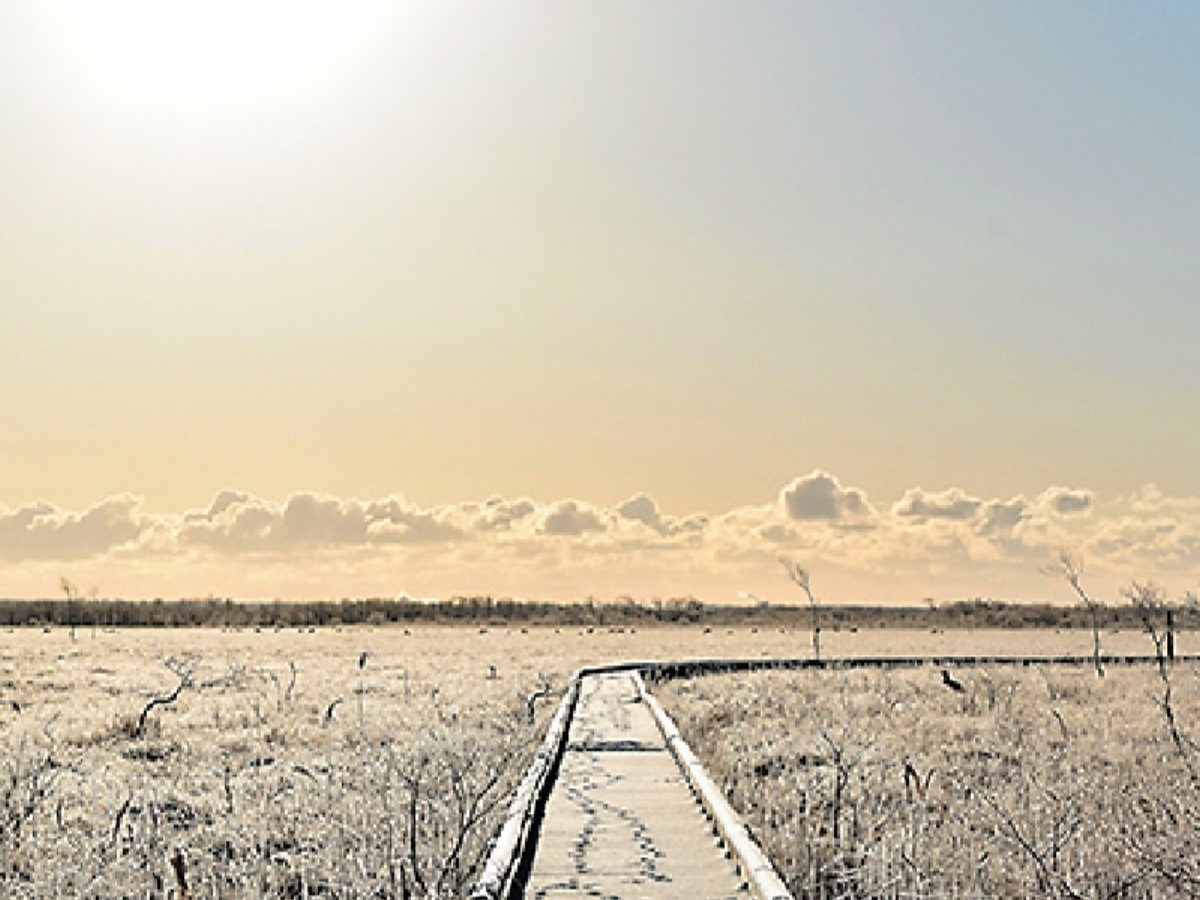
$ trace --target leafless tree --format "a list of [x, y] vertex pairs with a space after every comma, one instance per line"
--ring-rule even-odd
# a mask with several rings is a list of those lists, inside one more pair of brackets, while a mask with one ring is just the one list
[[64, 593], [66, 600], [66, 616], [70, 632], [71, 641], [76, 641], [76, 629], [74, 617], [74, 601], [78, 596], [78, 590], [74, 584], [64, 576], [60, 576], [60, 588]]
[[1167, 638], [1167, 631], [1158, 629], [1168, 609], [1163, 589], [1151, 583], [1134, 582], [1123, 592], [1137, 611], [1144, 628], [1154, 644], [1159, 675], [1163, 685], [1163, 696], [1157, 703], [1164, 716], [1170, 736], [1193, 781], [1196, 782], [1198, 773], [1194, 767], [1191, 754], [1195, 744], [1180, 729], [1172, 700], [1173, 689], [1168, 668], [1168, 661], [1164, 648]]
[[780, 559], [781, 564], [790, 578], [805, 594], [809, 602], [812, 621], [813, 656], [815, 660], [820, 660], [820, 637], [819, 608], [811, 588], [809, 571], [793, 560]]
[[1153, 644], [1160, 675], [1166, 679], [1166, 670], [1167, 656], [1165, 650], [1167, 639], [1167, 631], [1165, 627], [1159, 628], [1167, 612], [1164, 590], [1151, 582], [1141, 583], [1135, 581], [1121, 592], [1131, 603], [1136, 610], [1144, 630], [1150, 638]]
[[1090, 613], [1093, 638], [1093, 662], [1098, 677], [1104, 677], [1104, 671], [1101, 658], [1099, 619], [1099, 605], [1084, 589], [1081, 582], [1082, 568], [1082, 560], [1068, 551], [1062, 551], [1056, 564], [1050, 566], [1043, 570], [1046, 574], [1064, 579], [1081, 600]]

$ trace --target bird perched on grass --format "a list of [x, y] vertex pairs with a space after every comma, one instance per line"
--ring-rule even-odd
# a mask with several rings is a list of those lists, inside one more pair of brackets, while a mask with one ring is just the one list
[[955, 679], [948, 670], [943, 668], [941, 671], [942, 680], [945, 685], [957, 693], [965, 692], [965, 688], [962, 683]]

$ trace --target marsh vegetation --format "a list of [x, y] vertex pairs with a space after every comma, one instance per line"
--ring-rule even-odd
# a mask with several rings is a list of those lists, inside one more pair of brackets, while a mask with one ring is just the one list
[[305, 634], [244, 636], [181, 632], [164, 647], [116, 633], [89, 638], [26, 632], [21, 651], [9, 644], [1, 662], [0, 895], [31, 898], [304, 897], [450, 897], [464, 894], [537, 740], [547, 710], [526, 701], [555, 676], [528, 670], [499, 672], [452, 653], [440, 661], [372, 650], [370, 633], [329, 638]]
[[1180, 664], [1169, 671], [1171, 694], [1155, 667], [1112, 668], [1100, 679], [1090, 667], [984, 668], [941, 673], [935, 668], [884, 671], [776, 672], [710, 676], [664, 685], [656, 691], [707, 768], [742, 814], [797, 898], [865, 897], [1195, 897], [1200, 891], [1200, 749], [1179, 722], [1200, 723], [1200, 668]]
[[[25, 898], [453, 897], [471, 881], [571, 671], [581, 665], [627, 660], [806, 656], [811, 650], [808, 628], [691, 626], [463, 627], [167, 629], [25, 628], [0, 631], [0, 895]], [[1041, 829], [1075, 828], [1049, 858], [1085, 897], [1076, 870], [1103, 857], [1120, 862], [1112, 872], [1140, 873], [1138, 857], [1118, 854], [1123, 827], [1141, 836], [1130, 851], [1188, 862], [1195, 821], [1180, 753], [1165, 733], [1154, 672], [1117, 670], [1099, 684], [1091, 674], [1048, 669], [1044, 672], [957, 671], [967, 691], [953, 694], [930, 672], [783, 673], [704, 678], [657, 688], [775, 858], [795, 867], [801, 888], [815, 871], [831, 889], [876, 870], [935, 897], [937, 885], [978, 886], [978, 874], [953, 875], [948, 860], [960, 850], [990, 854], [982, 872], [1001, 871], [1007, 853], [1026, 863], [1015, 893], [1039, 882], [1000, 814], [1010, 809], [1019, 834], [1047, 841]], [[842, 655], [1087, 652], [1089, 631], [837, 630], [823, 633], [822, 653]], [[1184, 736], [1197, 721], [1195, 672], [1176, 667], [1173, 704]], [[1144, 634], [1105, 632], [1106, 652], [1145, 652]], [[1135, 889], [1192, 876], [1186, 866], [1174, 874], [1147, 870]], [[914, 842], [898, 848], [886, 842], [897, 828]], [[1063, 794], [1067, 777], [1082, 789]]]

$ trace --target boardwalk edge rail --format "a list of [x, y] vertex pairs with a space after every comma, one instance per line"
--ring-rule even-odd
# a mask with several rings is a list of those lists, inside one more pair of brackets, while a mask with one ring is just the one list
[[470, 900], [508, 900], [521, 894], [536, 842], [530, 838], [535, 835], [559, 765], [566, 748], [567, 739], [582, 680], [585, 676], [613, 671], [637, 670], [652, 663], [637, 662], [603, 666], [584, 667], [573, 672], [541, 744], [514, 794], [504, 821], [493, 842], [480, 877], [474, 884], [469, 895]]
[[[792, 896], [734, 811], [683, 740], [673, 722], [645, 686], [645, 678], [653, 683], [698, 675], [771, 670], [814, 669], [821, 670], [911, 668], [924, 666], [965, 668], [989, 665], [1035, 666], [1046, 665], [1093, 665], [1093, 655], [1073, 655], [1022, 657], [974, 656], [799, 658], [696, 659], [668, 662], [642, 661], [583, 667], [573, 672], [541, 744], [515, 792], [504, 821], [493, 842], [481, 875], [468, 894], [470, 900], [512, 900], [521, 896], [536, 843], [536, 832], [565, 749], [582, 679], [591, 675], [625, 672], [635, 673], [640, 695], [649, 706], [677, 762], [702, 801], [756, 895], [763, 900], [787, 900]], [[1159, 658], [1153, 655], [1101, 655], [1100, 664], [1108, 666], [1158, 664]], [[1176, 656], [1172, 663], [1198, 663], [1200, 654]]]
[[697, 795], [726, 846], [732, 854], [753, 896], [759, 900], [793, 900], [792, 895], [764, 852], [751, 835], [741, 817], [726, 800], [724, 793], [712, 780], [659, 702], [647, 690], [641, 674], [637, 671], [633, 675], [641, 701], [648, 706], [669, 749], [686, 778], [693, 793]]
[[562, 755], [579, 690], [581, 675], [577, 670], [571, 677], [545, 735], [510, 803], [505, 820], [493, 843], [482, 873], [469, 895], [472, 900], [501, 900], [509, 897], [513, 882], [531, 848], [530, 833], [541, 811], [553, 781], [549, 776], [557, 767]]

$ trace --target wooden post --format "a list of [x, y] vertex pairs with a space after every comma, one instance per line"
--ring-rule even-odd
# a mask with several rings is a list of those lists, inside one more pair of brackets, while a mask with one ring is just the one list
[[1168, 661], [1174, 662], [1175, 656], [1174, 616], [1172, 610], [1168, 609], [1166, 615], [1166, 653]]

